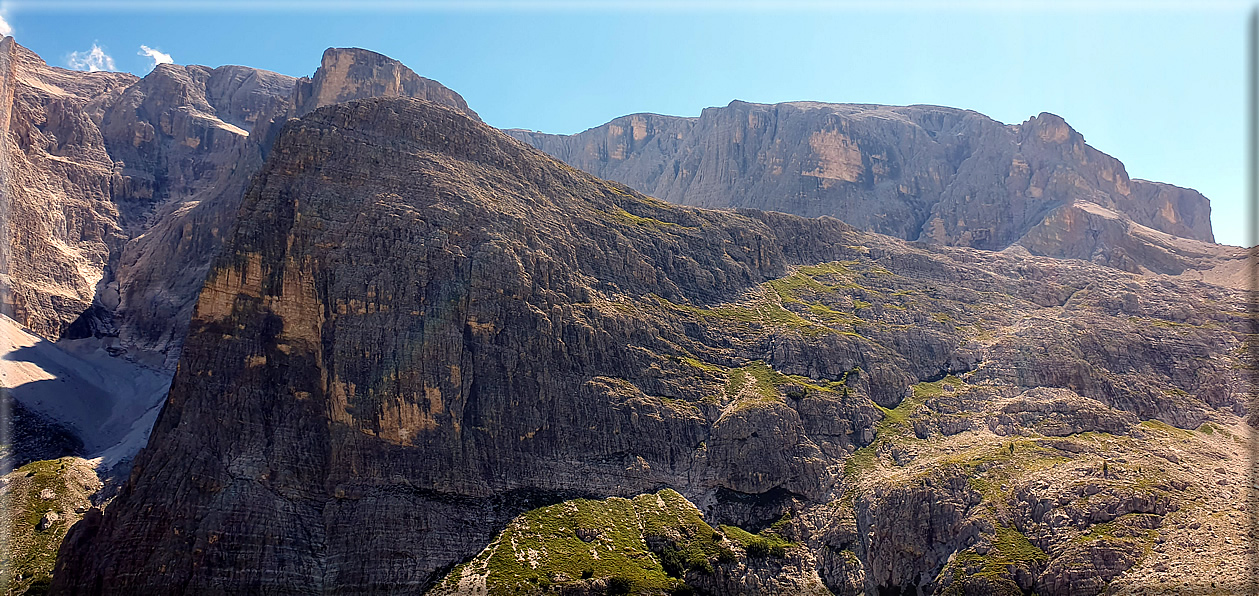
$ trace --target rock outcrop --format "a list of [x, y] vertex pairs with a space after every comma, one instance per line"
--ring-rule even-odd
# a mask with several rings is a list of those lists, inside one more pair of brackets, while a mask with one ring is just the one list
[[[1163, 524], [1200, 494], [1224, 503], [1226, 490], [1187, 475], [1144, 447], [1194, 440], [1200, 457], [1240, 448], [1232, 438], [1246, 409], [1240, 343], [1250, 326], [1241, 292], [1198, 282], [1144, 277], [1087, 262], [909, 243], [841, 223], [752, 210], [715, 211], [670, 205], [570, 168], [450, 107], [400, 96], [333, 104], [284, 123], [204, 284], [168, 400], [130, 480], [110, 507], [89, 512], [62, 545], [52, 588], [58, 593], [188, 592], [409, 593], [434, 587], [455, 564], [475, 559], [520, 513], [577, 497], [629, 497], [673, 487], [716, 525], [735, 524], [749, 531], [722, 530], [725, 540], [761, 531], [765, 547], [740, 546], [731, 562], [714, 551], [712, 576], [684, 578], [706, 589], [760, 593], [825, 586], [840, 592], [1031, 590], [1058, 593], [1116, 582], [1145, 559], [1106, 554], [1151, 544], [1153, 534], [1115, 534], [1113, 527]], [[759, 552], [782, 553], [781, 562], [749, 561]]]
[[[906, 239], [994, 250], [1020, 244], [1035, 254], [1091, 260], [1128, 271], [1178, 275], [1187, 270], [1233, 269], [1245, 258], [1229, 248], [1213, 247], [1208, 199], [1193, 190], [1128, 177], [1121, 162], [1087, 145], [1081, 135], [1056, 115], [1043, 113], [1019, 125], [1005, 125], [973, 111], [933, 106], [891, 106], [797, 102], [767, 105], [736, 101], [723, 108], [706, 108], [697, 119], [637, 113], [568, 137], [514, 129], [507, 132], [580, 169], [674, 203], [710, 207], [748, 207], [814, 217], [828, 214], [858, 227]], [[1130, 232], [1133, 226], [1205, 243], [1204, 254], [1182, 254], [1162, 239]], [[1218, 281], [1230, 276], [1216, 272], [1205, 274]]]

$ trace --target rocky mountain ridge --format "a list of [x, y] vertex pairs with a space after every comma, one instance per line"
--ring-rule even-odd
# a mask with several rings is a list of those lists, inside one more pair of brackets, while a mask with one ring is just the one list
[[[861, 228], [909, 240], [995, 250], [1017, 245], [1039, 255], [1090, 260], [1127, 271], [1179, 275], [1191, 269], [1220, 282], [1239, 283], [1231, 274], [1238, 251], [1213, 247], [1209, 201], [1194, 190], [1128, 177], [1122, 163], [1086, 144], [1082, 135], [1055, 114], [1042, 113], [1019, 125], [1005, 125], [973, 111], [934, 106], [894, 106], [792, 102], [769, 105], [735, 101], [725, 107], [707, 108], [696, 118], [640, 114], [626, 116], [569, 137], [514, 129], [506, 132], [596, 176], [623, 182], [638, 190], [678, 204], [717, 208], [750, 207], [811, 217], [831, 215]], [[1131, 231], [1134, 226], [1205, 243], [1190, 256], [1163, 241]]]
[[151, 231], [130, 244], [122, 257], [121, 268], [131, 281], [124, 287], [118, 313], [125, 321], [119, 326], [122, 343], [129, 348], [161, 356], [164, 368], [174, 368], [198, 292], [208, 271], [210, 262], [236, 219], [239, 202], [252, 176], [259, 170], [282, 123], [328, 103], [366, 97], [401, 95], [427, 99], [452, 106], [477, 119], [460, 96], [432, 80], [420, 77], [395, 60], [367, 50], [330, 48], [312, 77], [294, 80], [287, 97], [280, 97], [259, 114], [242, 150], [234, 155], [231, 170], [200, 194], [170, 210]]
[[[0, 364], [1, 409], [9, 413], [0, 451], [0, 468], [7, 470], [65, 456], [75, 467], [95, 468], [106, 488], [93, 496], [106, 503], [128, 474], [132, 457], [143, 446], [167, 392], [196, 296], [223, 234], [232, 227], [243, 188], [260, 165], [281, 122], [329, 102], [375, 95], [406, 94], [449, 103], [476, 118], [457, 94], [380, 54], [356, 49], [330, 49], [313, 77], [300, 79], [240, 66], [207, 67], [161, 64], [143, 79], [124, 73], [83, 73], [52, 67], [8, 37], [0, 42], [0, 120], [7, 144], [0, 158], [5, 189], [0, 221], [5, 242], [0, 248], [0, 326], [6, 345]], [[0, 549], [13, 556], [0, 565], [0, 585], [18, 590], [49, 577], [53, 554], [64, 532], [80, 516], [61, 515], [55, 540], [41, 534], [9, 541], [0, 531]], [[10, 492], [0, 498], [20, 512], [43, 503]], [[29, 542], [42, 545], [16, 554], [7, 547]], [[35, 522], [4, 526], [16, 532], [28, 532]]]
[[[1198, 282], [1143, 277], [1086, 262], [908, 243], [838, 222], [756, 211], [714, 211], [669, 205], [569, 168], [448, 107], [403, 97], [334, 104], [287, 123], [245, 197], [237, 224], [204, 286], [168, 402], [127, 486], [104, 512], [93, 510], [71, 531], [59, 556], [53, 590], [68, 594], [147, 591], [410, 592], [432, 588], [459, 562], [496, 561], [496, 536], [508, 526], [526, 534], [564, 508], [516, 522], [516, 515], [575, 497], [632, 497], [670, 486], [721, 529], [694, 567], [664, 571], [665, 549], [698, 549], [676, 528], [640, 533], [646, 575], [583, 577], [545, 570], [546, 586], [492, 564], [461, 568], [459, 577], [505, 594], [559, 587], [579, 593], [625, 587], [647, 593], [698, 586], [721, 593], [792, 593], [804, 588], [850, 594], [895, 591], [1073, 594], [1123, 582], [1157, 588], [1158, 575], [1140, 572], [1170, 536], [1179, 537], [1204, 504], [1226, 503], [1237, 494], [1173, 464], [1194, 457], [1233, 467], [1240, 449], [1239, 418], [1247, 412], [1240, 341], [1249, 325], [1241, 292]], [[556, 547], [545, 541], [505, 553], [519, 561]], [[598, 540], [598, 528], [577, 523], [574, 536]], [[690, 519], [679, 502], [666, 515]]]

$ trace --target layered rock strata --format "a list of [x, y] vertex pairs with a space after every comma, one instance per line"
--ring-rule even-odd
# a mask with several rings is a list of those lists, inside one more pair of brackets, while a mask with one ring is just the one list
[[[795, 102], [767, 105], [735, 101], [725, 107], [706, 108], [697, 119], [636, 113], [574, 135], [554, 135], [514, 129], [507, 132], [578, 168], [677, 204], [724, 208], [747, 207], [814, 217], [828, 214], [860, 228], [911, 240], [995, 250], [1018, 244], [1039, 255], [1091, 260], [1127, 271], [1177, 275], [1189, 270], [1218, 282], [1235, 278], [1231, 272], [1244, 257], [1237, 249], [1213, 246], [1209, 201], [1194, 190], [1129, 177], [1122, 163], [1086, 144], [1083, 136], [1055, 114], [1042, 113], [1019, 125], [1005, 125], [973, 111], [934, 106], [897, 106]], [[1157, 233], [1199, 242], [1190, 250]]]

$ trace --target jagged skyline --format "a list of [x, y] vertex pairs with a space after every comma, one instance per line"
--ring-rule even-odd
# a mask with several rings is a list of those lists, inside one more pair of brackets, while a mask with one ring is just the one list
[[780, 10], [749, 3], [725, 9], [693, 1], [671, 10], [658, 3], [478, 3], [462, 9], [450, 3], [373, 3], [358, 13], [336, 3], [316, 3], [314, 13], [300, 14], [291, 3], [269, 2], [245, 13], [242, 3], [224, 5], [130, 2], [90, 9], [71, 3], [6, 3], [0, 10], [17, 40], [60, 66], [103, 67], [108, 57], [115, 68], [143, 75], [158, 62], [172, 60], [181, 64], [244, 64], [296, 76], [308, 74], [323, 47], [362, 47], [396, 57], [423, 74], [461, 91], [492, 126], [571, 134], [638, 111], [691, 117], [735, 99], [764, 103], [804, 100], [902, 105], [920, 103], [972, 109], [1013, 125], [1043, 111], [1059, 114], [1084, 134], [1090, 144], [1124, 161], [1132, 177], [1166, 181], [1199, 190], [1211, 200], [1218, 241], [1235, 245], [1248, 244], [1244, 160], [1245, 4], [1218, 3], [1203, 7], [1163, 3], [1150, 12], [1129, 4], [1005, 7], [999, 4], [903, 2], [884, 8], [861, 4], [794, 3]]

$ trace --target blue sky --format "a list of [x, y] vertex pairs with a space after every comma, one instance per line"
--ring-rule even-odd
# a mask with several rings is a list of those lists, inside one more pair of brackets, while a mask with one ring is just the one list
[[1217, 242], [1248, 244], [1245, 157], [1246, 22], [1251, 6], [1240, 2], [1192, 4], [1134, 2], [1092, 8], [1093, 3], [949, 3], [900, 1], [888, 4], [796, 2], [786, 5], [685, 0], [683, 4], [483, 1], [468, 8], [458, 3], [373, 1], [366, 12], [332, 1], [207, 2], [180, 4], [140, 0], [100, 2], [0, 0], [0, 13], [18, 41], [59, 67], [86, 56], [94, 44], [112, 58], [115, 68], [143, 75], [154, 61], [139, 54], [141, 44], [159, 51], [181, 64], [243, 64], [297, 76], [313, 73], [326, 46], [359, 46], [387, 54], [459, 92], [488, 124], [563, 133], [577, 132], [634, 111], [696, 116], [705, 106], [724, 105], [735, 99], [758, 102], [801, 100], [898, 104], [936, 104], [974, 109], [1006, 123], [1018, 123], [1044, 110], [1064, 116], [1093, 146], [1124, 161], [1131, 176], [1196, 188], [1211, 199]]

